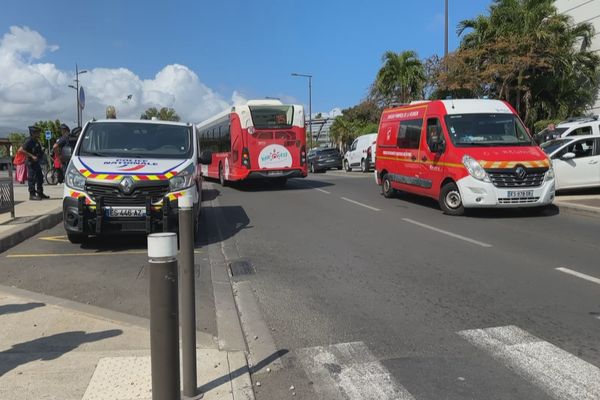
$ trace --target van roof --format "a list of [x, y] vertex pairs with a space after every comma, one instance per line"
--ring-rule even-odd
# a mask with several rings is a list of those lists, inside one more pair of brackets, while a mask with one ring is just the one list
[[134, 123], [164, 125], [192, 126], [191, 124], [182, 122], [166, 121], [162, 120], [155, 120], [133, 119], [100, 119], [98, 120], [91, 121], [88, 123], [100, 123], [98, 122], [107, 123]]
[[421, 101], [416, 101], [408, 105], [396, 108], [397, 109], [414, 106], [425, 105], [430, 103], [439, 102], [443, 104], [448, 114], [465, 114], [488, 113], [502, 113], [511, 114], [513, 113], [506, 103], [500, 100], [484, 99], [449, 99], [445, 100]]

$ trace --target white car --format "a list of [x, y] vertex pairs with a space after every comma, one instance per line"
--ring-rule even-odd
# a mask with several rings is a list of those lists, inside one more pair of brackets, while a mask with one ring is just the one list
[[376, 142], [377, 138], [377, 133], [372, 133], [357, 137], [353, 142], [350, 149], [344, 154], [343, 166], [346, 171], [352, 171], [353, 168], [360, 168], [362, 172], [367, 172], [374, 167], [374, 159], [373, 146]]
[[582, 188], [600, 187], [600, 136], [596, 135], [587, 135], [585, 136], [572, 136], [551, 140], [542, 144], [541, 147], [548, 155], [552, 161], [555, 177], [555, 190]]
[[[574, 136], [596, 135], [600, 135], [600, 121], [596, 115], [592, 117], [588, 117], [572, 118], [565, 121], [561, 122], [555, 126], [555, 130], [553, 134], [554, 138], [562, 138]], [[544, 136], [548, 129], [547, 128], [534, 135], [539, 138], [544, 137]]]

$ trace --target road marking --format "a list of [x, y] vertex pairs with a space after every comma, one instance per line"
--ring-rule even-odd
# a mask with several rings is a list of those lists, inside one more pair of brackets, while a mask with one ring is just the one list
[[[12, 254], [6, 255], [6, 258], [29, 258], [44, 257], [81, 256], [114, 256], [118, 255], [139, 254], [147, 254], [147, 250], [133, 250], [131, 251], [109, 252], [90, 252], [68, 253], [53, 253], [31, 254]], [[194, 253], [199, 254], [203, 252], [200, 250], [195, 250]]]
[[558, 270], [558, 271], [578, 277], [582, 279], [584, 279], [597, 284], [600, 284], [600, 279], [589, 275], [585, 274], [566, 268], [564, 268], [560, 267], [555, 269]]
[[416, 221], [407, 218], [403, 218], [404, 221], [435, 231], [464, 241], [484, 247], [493, 247], [492, 245], [469, 238], [464, 236], [447, 231]]
[[343, 197], [340, 198], [348, 202], [364, 207], [370, 209], [374, 211], [382, 211], [379, 209], [356, 201]]
[[304, 348], [296, 351], [298, 355], [300, 362], [311, 381], [315, 390], [321, 399], [334, 400], [414, 400], [413, 396], [403, 387], [397, 383], [387, 369], [379, 362], [362, 342], [352, 342], [320, 347]]
[[538, 386], [551, 397], [560, 400], [595, 400], [600, 398], [600, 369], [593, 365], [547, 342], [542, 340], [515, 326], [505, 326], [485, 329], [479, 329], [462, 331], [457, 333], [477, 347], [485, 351], [508, 368]]
[[41, 237], [38, 239], [43, 240], [50, 241], [65, 242], [69, 242], [69, 241], [66, 235], [61, 235], [59, 236]]
[[323, 193], [327, 194], [331, 194], [331, 193], [325, 190], [318, 188], [313, 187], [313, 189], [314, 189]]

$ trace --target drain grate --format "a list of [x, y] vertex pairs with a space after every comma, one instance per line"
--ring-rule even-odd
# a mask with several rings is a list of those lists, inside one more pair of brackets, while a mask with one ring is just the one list
[[255, 273], [254, 269], [252, 265], [249, 261], [244, 260], [240, 260], [229, 263], [229, 268], [232, 276], [248, 275], [253, 274]]

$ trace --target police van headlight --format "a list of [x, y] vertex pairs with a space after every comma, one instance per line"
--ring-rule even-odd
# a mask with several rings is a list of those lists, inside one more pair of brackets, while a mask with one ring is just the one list
[[183, 170], [174, 177], [169, 180], [170, 191], [176, 191], [185, 189], [191, 187], [194, 183], [194, 176], [195, 168], [194, 164], [191, 164]]
[[546, 182], [554, 179], [555, 177], [555, 176], [552, 164], [550, 164], [548, 169], [545, 174], [545, 180]]
[[464, 155], [462, 161], [465, 167], [468, 171], [471, 176], [479, 180], [486, 182], [491, 182], [490, 178], [484, 169], [479, 163], [478, 161], [468, 155]]
[[77, 170], [71, 162], [67, 168], [66, 177], [66, 182], [69, 187], [80, 190], [85, 190], [85, 186], [86, 178]]

